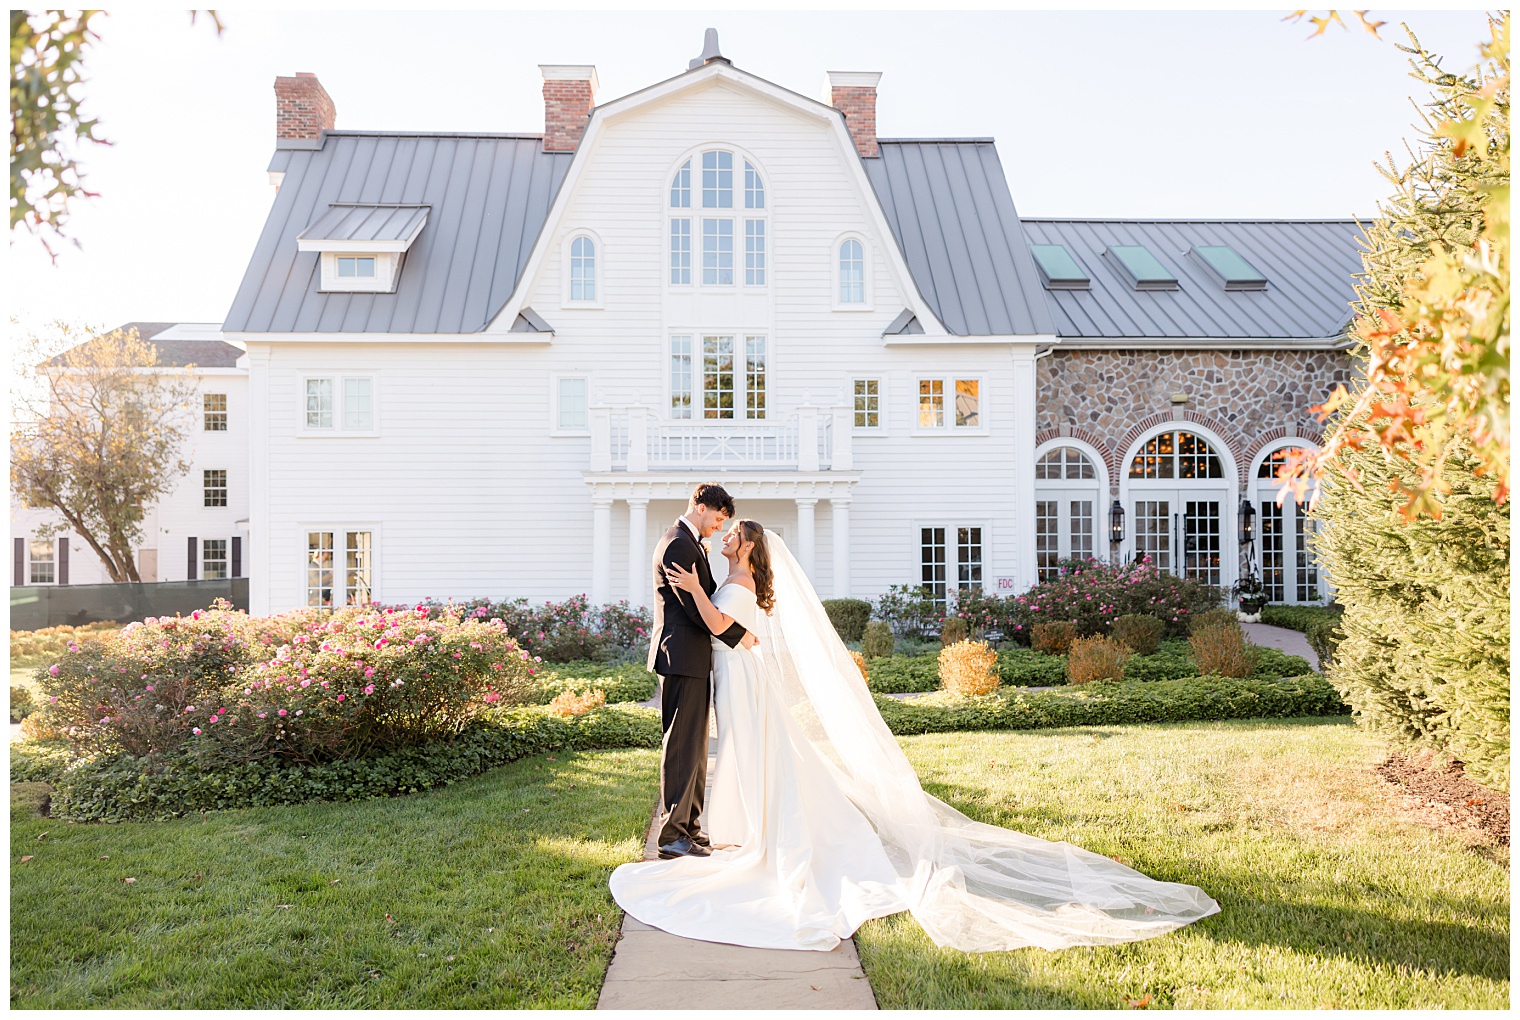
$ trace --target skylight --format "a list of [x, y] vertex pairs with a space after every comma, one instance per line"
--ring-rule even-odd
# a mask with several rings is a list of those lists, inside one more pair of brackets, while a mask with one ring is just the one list
[[1080, 290], [1090, 289], [1090, 279], [1072, 255], [1061, 244], [1032, 244], [1030, 249], [1045, 279], [1046, 288], [1053, 290]]
[[1137, 291], [1177, 290], [1179, 285], [1176, 278], [1144, 245], [1112, 245], [1107, 248], [1107, 254], [1116, 259], [1132, 281]]
[[1267, 289], [1267, 279], [1238, 253], [1228, 246], [1194, 246], [1191, 251], [1224, 285], [1226, 291], [1263, 291]]

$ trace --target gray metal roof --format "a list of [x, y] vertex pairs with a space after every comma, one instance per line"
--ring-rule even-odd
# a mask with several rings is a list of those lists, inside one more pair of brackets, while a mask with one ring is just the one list
[[[543, 151], [539, 135], [458, 134], [327, 131], [318, 149], [278, 149], [269, 167], [285, 175], [223, 328], [230, 332], [317, 332], [468, 333], [482, 330], [504, 305], [521, 274], [573, 154]], [[429, 205], [428, 222], [410, 249], [395, 293], [321, 293], [318, 252], [298, 252], [296, 237], [329, 211], [333, 203]]]
[[956, 140], [878, 140], [880, 158], [861, 160], [919, 291], [946, 329], [954, 335], [1003, 335], [1054, 334], [1056, 328], [993, 142], [989, 139]]
[[[1351, 317], [1350, 305], [1355, 299], [1354, 278], [1364, 271], [1360, 259], [1361, 231], [1354, 221], [1264, 220], [1101, 220], [1026, 218], [1022, 223], [1030, 244], [1062, 244], [1086, 271], [1091, 280], [1090, 290], [1052, 290], [1045, 292], [1056, 321], [1056, 332], [1063, 338], [1195, 338], [1326, 339], [1340, 335]], [[1177, 277], [1178, 290], [1139, 292], [1103, 252], [1111, 245], [1144, 245]], [[1227, 245], [1268, 278], [1265, 291], [1227, 291], [1223, 282], [1189, 251], [1196, 245]]]
[[[116, 331], [124, 332], [135, 329], [140, 339], [152, 344], [158, 351], [158, 365], [165, 367], [182, 367], [193, 365], [203, 368], [232, 368], [245, 351], [222, 340], [208, 339], [165, 339], [158, 335], [180, 324], [173, 322], [128, 322], [116, 327]], [[63, 355], [58, 355], [48, 360], [48, 364], [63, 365]], [[96, 337], [73, 349], [87, 348], [98, 341]]]
[[429, 205], [335, 203], [328, 207], [328, 211], [298, 235], [298, 239], [350, 242], [384, 241], [391, 242], [405, 241], [419, 229], [428, 215]]

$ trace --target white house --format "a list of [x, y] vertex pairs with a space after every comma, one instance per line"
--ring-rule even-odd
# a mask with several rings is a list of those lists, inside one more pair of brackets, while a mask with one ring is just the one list
[[[241, 349], [222, 340], [220, 324], [135, 322], [122, 324], [158, 349], [160, 366], [177, 374], [188, 371], [192, 389], [190, 426], [182, 456], [191, 466], [185, 474], [177, 477], [168, 495], [146, 509], [141, 543], [133, 550], [140, 576], [146, 582], [247, 577], [245, 551], [249, 515], [247, 370]], [[23, 506], [11, 496], [12, 580], [15, 586], [103, 584], [111, 581], [103, 563], [81, 536], [69, 530], [54, 537], [39, 537], [39, 527], [59, 520], [56, 512]]]
[[1020, 591], [1072, 556], [1153, 556], [1168, 569], [1227, 585], [1254, 563], [1279, 601], [1314, 601], [1325, 593], [1297, 506], [1276, 507], [1271, 473], [1287, 448], [1315, 444], [1314, 406], [1353, 371], [1343, 341], [1359, 260], [1354, 222], [1020, 220], [993, 139], [887, 139], [875, 137], [876, 73], [829, 72], [822, 103], [735, 67], [710, 45], [684, 73], [598, 106], [594, 67], [544, 65], [545, 133], [516, 135], [336, 130], [335, 104], [312, 74], [276, 79], [275, 202], [223, 328], [223, 340], [245, 350], [250, 611], [261, 614], [309, 604], [481, 595], [650, 600], [649, 551], [700, 480], [722, 481], [746, 515], [783, 534], [824, 595], [873, 596], [898, 583]]

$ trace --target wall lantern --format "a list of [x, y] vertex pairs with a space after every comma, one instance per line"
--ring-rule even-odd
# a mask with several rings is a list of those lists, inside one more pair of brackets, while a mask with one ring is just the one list
[[1239, 525], [1239, 545], [1248, 546], [1254, 541], [1255, 525], [1255, 509], [1249, 500], [1243, 498], [1240, 503], [1238, 515]]
[[1125, 511], [1119, 500], [1115, 499], [1110, 509], [1110, 543], [1116, 545], [1124, 541], [1124, 521]]

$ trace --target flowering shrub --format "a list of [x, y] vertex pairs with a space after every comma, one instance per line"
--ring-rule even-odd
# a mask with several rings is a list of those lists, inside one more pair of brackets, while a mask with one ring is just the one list
[[[536, 662], [507, 635], [501, 622], [465, 620], [447, 612], [434, 620], [426, 609], [357, 608], [333, 613], [304, 611], [270, 619], [249, 618], [220, 599], [212, 608], [183, 617], [149, 619], [97, 644], [79, 646], [36, 673], [50, 717], [72, 743], [85, 752], [120, 752], [140, 756], [185, 750], [207, 761], [251, 761], [269, 757], [306, 762], [351, 758], [453, 736], [491, 705], [520, 703], [532, 695]], [[271, 647], [272, 639], [289, 635], [288, 642]]]
[[1077, 639], [1071, 644], [1068, 661], [1068, 676], [1071, 683], [1078, 685], [1102, 680], [1117, 681], [1124, 679], [1124, 665], [1132, 654], [1127, 647], [1113, 638], [1103, 635], [1096, 635]]
[[962, 696], [979, 696], [995, 692], [1000, 685], [996, 654], [986, 642], [965, 640], [946, 646], [941, 652], [938, 659], [940, 678], [946, 690]]
[[1148, 557], [1116, 568], [1094, 560], [1006, 600], [1007, 635], [1025, 641], [1034, 623], [1063, 620], [1075, 625], [1079, 637], [1108, 632], [1116, 618], [1129, 614], [1151, 615], [1162, 621], [1169, 635], [1187, 634], [1189, 618], [1219, 605], [1223, 595], [1214, 587], [1158, 570]]
[[477, 599], [460, 602], [423, 602], [429, 616], [454, 612], [467, 619], [498, 619], [518, 647], [548, 662], [570, 662], [580, 660], [604, 662], [624, 656], [642, 657], [648, 646], [652, 619], [649, 609], [631, 605], [625, 600], [593, 608], [586, 595], [576, 595], [562, 602], [547, 602], [541, 606], [531, 606], [526, 598], [497, 601]]
[[1068, 653], [1073, 642], [1077, 636], [1074, 624], [1064, 620], [1055, 620], [1045, 623], [1034, 623], [1031, 628], [1031, 646], [1037, 652], [1052, 655], [1064, 655]]
[[604, 707], [606, 703], [605, 694], [602, 690], [596, 689], [582, 695], [568, 689], [555, 697], [549, 704], [549, 708], [557, 714], [566, 718], [582, 715], [594, 708]]

